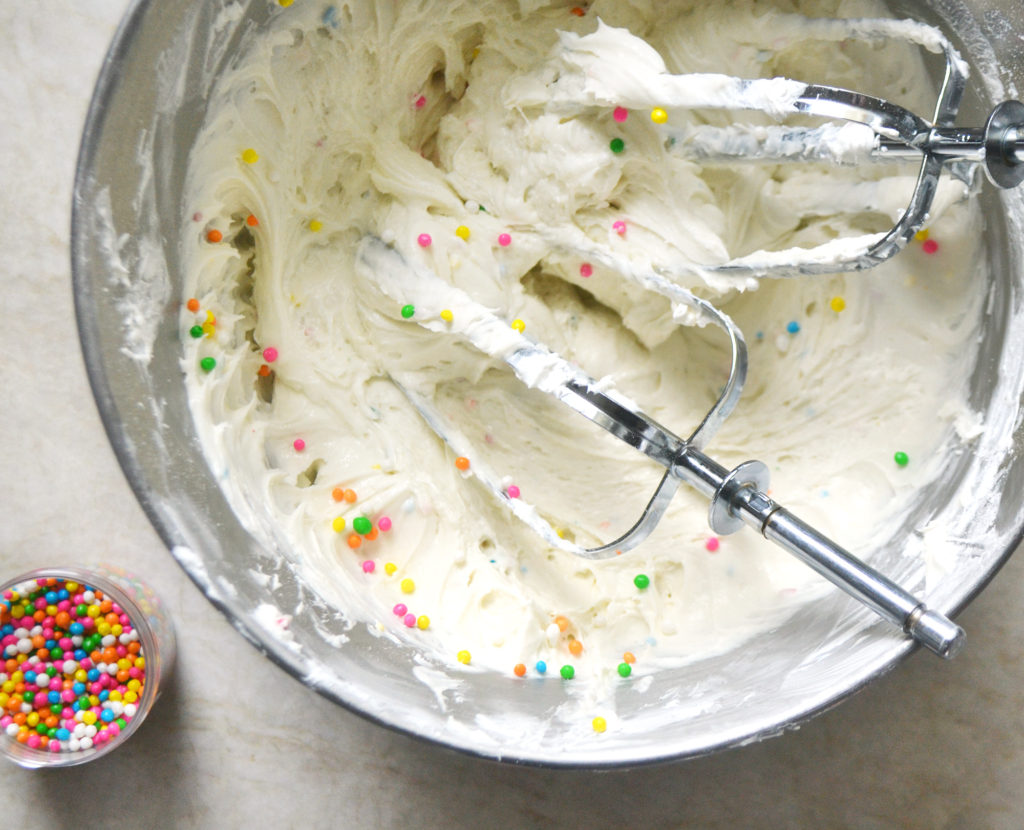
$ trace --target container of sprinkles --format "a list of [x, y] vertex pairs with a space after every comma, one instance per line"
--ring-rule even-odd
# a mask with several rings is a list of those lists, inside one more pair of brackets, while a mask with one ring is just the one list
[[151, 589], [135, 577], [108, 566], [92, 568], [68, 567], [38, 569], [5, 582], [0, 590], [0, 743], [6, 756], [25, 768], [70, 766], [93, 760], [120, 746], [140, 726], [157, 699], [173, 664], [175, 647], [172, 624]]

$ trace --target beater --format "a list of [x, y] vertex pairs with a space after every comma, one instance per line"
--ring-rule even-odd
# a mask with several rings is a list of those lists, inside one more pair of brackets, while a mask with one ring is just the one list
[[[761, 461], [746, 461], [730, 471], [703, 453], [703, 448], [737, 403], [748, 371], [744, 336], [726, 314], [673, 281], [679, 272], [637, 267], [573, 228], [527, 228], [555, 249], [575, 253], [619, 273], [640, 288], [660, 293], [671, 300], [675, 319], [718, 326], [730, 341], [730, 373], [715, 404], [688, 439], [679, 437], [644, 414], [639, 406], [522, 334], [472, 298], [373, 236], [365, 236], [356, 250], [357, 269], [396, 304], [412, 303], [419, 326], [462, 338], [479, 351], [508, 365], [523, 384], [551, 395], [666, 469], [639, 520], [622, 537], [589, 549], [561, 537], [531, 503], [508, 495], [498, 474], [473, 452], [471, 442], [399, 373], [390, 377], [428, 424], [459, 455], [473, 456], [474, 477], [550, 545], [588, 559], [604, 559], [636, 546], [652, 532], [682, 480], [710, 499], [709, 526], [718, 535], [733, 533], [745, 524], [792, 554], [933, 652], [948, 658], [958, 652], [966, 638], [962, 629], [793, 515], [767, 495], [769, 471]], [[699, 127], [685, 132], [664, 127], [666, 148], [705, 163], [743, 160], [852, 162], [922, 160], [908, 208], [888, 232], [777, 252], [760, 252], [720, 263], [693, 265], [692, 273], [764, 278], [863, 270], [882, 263], [901, 251], [928, 219], [943, 168], [968, 185], [981, 164], [995, 185], [1008, 189], [1024, 181], [1024, 104], [1010, 100], [996, 106], [983, 129], [958, 129], [954, 123], [966, 84], [967, 66], [946, 38], [934, 29], [910, 20], [800, 20], [822, 40], [903, 38], [945, 56], [945, 73], [932, 122], [885, 100], [842, 89], [775, 78], [746, 80], [717, 75], [669, 75], [653, 49], [639, 83], [609, 74], [599, 57], [606, 26], [589, 36], [561, 34], [565, 64], [580, 71], [560, 73], [535, 97], [521, 91], [514, 105], [572, 109], [607, 106], [759, 110], [779, 118], [791, 113], [847, 122], [808, 126]], [[438, 317], [442, 308], [455, 311], [446, 321]]]

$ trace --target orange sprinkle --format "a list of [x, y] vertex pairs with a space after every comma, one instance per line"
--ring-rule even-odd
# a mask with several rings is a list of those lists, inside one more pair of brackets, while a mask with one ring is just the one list
[[261, 377], [266, 377], [270, 375], [271, 369], [267, 364], [262, 364], [257, 371], [257, 374]]
[[635, 655], [631, 652], [626, 651], [623, 655], [623, 661], [628, 664], [632, 664], [636, 662]]
[[561, 632], [565, 632], [569, 625], [569, 620], [564, 616], [559, 615], [555, 617], [554, 622], [558, 627]]
[[355, 491], [350, 489], [346, 489], [343, 496], [344, 500], [348, 503], [354, 503], [357, 499], [357, 495]]
[[373, 527], [370, 532], [365, 534], [365, 540], [371, 541], [375, 540], [379, 536], [379, 531], [377, 527]]
[[250, 214], [246, 220], [246, 224], [251, 227], [255, 227], [258, 226], [259, 222], [255, 215]]
[[221, 242], [223, 238], [223, 234], [219, 230], [213, 229], [207, 233], [207, 240], [211, 243], [217, 243]]
[[525, 675], [526, 671], [526, 667], [523, 663], [519, 663], [514, 666], [513, 671], [516, 676], [521, 677]]
[[340, 502], [344, 500], [344, 496], [345, 490], [341, 487], [335, 487], [332, 491], [332, 497], [335, 502]]
[[582, 7], [576, 6], [570, 10], [572, 14], [579, 17], [583, 17], [585, 15], [585, 11]]
[[354, 533], [349, 535], [347, 539], [347, 543], [350, 548], [354, 550], [360, 547], [362, 543], [362, 539], [358, 534]]
[[470, 462], [468, 458], [459, 456], [455, 460], [455, 465], [458, 470], [463, 471], [468, 470], [470, 466]]
[[583, 649], [583, 645], [581, 641], [577, 639], [572, 639], [569, 643], [569, 649], [570, 653], [574, 656], [578, 656], [582, 653]]
[[198, 299], [194, 298], [190, 298], [187, 302], [186, 306], [189, 311], [194, 313], [199, 311], [200, 305]]

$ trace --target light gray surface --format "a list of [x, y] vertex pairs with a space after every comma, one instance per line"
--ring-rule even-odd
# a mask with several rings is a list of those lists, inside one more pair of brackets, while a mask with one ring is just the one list
[[591, 773], [503, 767], [437, 749], [373, 726], [310, 692], [261, 657], [207, 603], [165, 551], [123, 479], [98, 419], [80, 356], [71, 301], [68, 249], [69, 206], [77, 140], [93, 80], [126, 0], [45, 0], [28, 4], [0, 0], [0, 280], [3, 314], [0, 341], [0, 578], [37, 566], [103, 558], [145, 574], [172, 609], [179, 630], [179, 665], [167, 692], [136, 736], [107, 758], [81, 768], [36, 772], [0, 765], [0, 799], [4, 827], [108, 827], [119, 816], [126, 827], [321, 827], [433, 828], [438, 827], [689, 827], [1018, 828], [1024, 826], [1024, 644], [1024, 610], [1019, 602], [1024, 560], [1016, 557], [959, 620], [968, 629], [968, 649], [950, 664], [920, 652], [885, 679], [797, 731], [752, 747], [697, 761], [625, 772]]

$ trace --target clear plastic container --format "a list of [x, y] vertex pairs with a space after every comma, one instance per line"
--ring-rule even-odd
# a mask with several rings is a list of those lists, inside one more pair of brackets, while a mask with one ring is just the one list
[[[174, 663], [175, 641], [172, 623], [152, 589], [134, 575], [108, 565], [89, 567], [58, 567], [37, 569], [6, 581], [0, 587], [0, 601], [3, 614], [0, 626], [0, 740], [4, 755], [25, 768], [72, 766], [94, 760], [118, 748], [138, 729], [159, 697]], [[55, 620], [62, 611], [69, 616], [47, 626], [56, 632], [47, 638], [59, 647], [62, 632], [78, 650], [88, 644], [83, 638], [99, 636], [102, 643], [83, 658], [72, 653], [74, 664], [68, 673], [64, 648], [57, 658], [46, 644], [33, 643], [25, 632], [45, 623], [22, 624], [10, 614], [14, 605], [21, 614], [25, 608], [9, 592], [29, 586], [21, 595], [36, 590], [40, 581], [59, 580], [51, 589], [67, 588], [70, 609], [49, 601], [42, 614]], [[62, 698], [47, 705], [61, 707], [61, 714], [49, 709], [58, 720], [58, 735], [45, 735], [34, 722], [20, 741], [15, 733], [23, 726], [13, 719], [20, 710], [29, 718], [23, 695], [32, 692], [32, 713], [41, 708], [36, 696], [55, 692]], [[128, 661], [132, 666], [112, 664], [123, 673], [136, 669], [125, 681], [101, 666], [112, 665], [104, 659], [97, 663], [89, 655], [122, 646], [118, 661], [128, 658], [131, 643], [138, 642], [141, 649]], [[138, 639], [119, 621], [106, 620], [105, 614], [118, 614], [115, 609], [100, 612], [98, 600], [74, 603], [74, 598], [89, 589], [100, 592], [126, 616]], [[19, 652], [36, 657], [39, 662], [22, 661], [13, 672], [8, 670]], [[82, 735], [76, 737], [69, 721], [73, 721], [79, 711]], [[87, 707], [78, 702], [92, 693], [100, 702]], [[79, 615], [75, 609], [84, 604], [97, 610]], [[37, 682], [25, 684], [27, 671], [35, 671]], [[128, 689], [131, 680], [140, 681], [141, 689]], [[37, 683], [49, 667], [51, 679]], [[101, 635], [103, 622], [112, 627], [112, 631]], [[92, 628], [84, 629], [85, 617], [93, 619]], [[145, 659], [142, 667], [133, 664], [139, 656]], [[21, 699], [21, 705], [11, 699], [16, 693]], [[75, 683], [85, 686], [76, 694]], [[69, 689], [64, 688], [64, 680], [71, 680]], [[121, 686], [133, 694], [117, 691]], [[79, 586], [72, 592], [69, 582]], [[64, 696], [70, 689], [73, 699]], [[57, 614], [47, 609], [56, 606]]]

